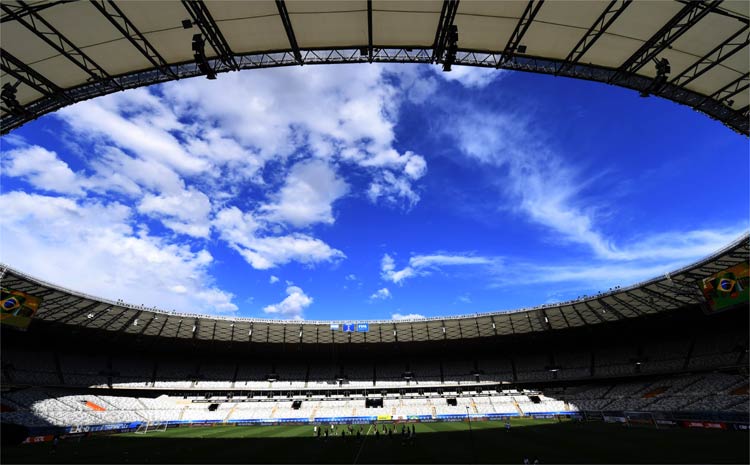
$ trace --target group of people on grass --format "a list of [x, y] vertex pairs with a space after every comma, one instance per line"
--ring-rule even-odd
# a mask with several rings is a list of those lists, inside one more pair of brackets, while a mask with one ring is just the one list
[[400, 424], [400, 432], [397, 424], [380, 424], [373, 424], [365, 431], [363, 425], [339, 425], [332, 424], [328, 425], [314, 425], [313, 435], [318, 438], [322, 437], [326, 438], [338, 435], [342, 437], [355, 437], [359, 440], [363, 434], [369, 434], [374, 429], [373, 433], [377, 439], [387, 436], [391, 438], [400, 436], [404, 440], [408, 439], [411, 440], [416, 436], [416, 428], [414, 424], [409, 425], [405, 424]]

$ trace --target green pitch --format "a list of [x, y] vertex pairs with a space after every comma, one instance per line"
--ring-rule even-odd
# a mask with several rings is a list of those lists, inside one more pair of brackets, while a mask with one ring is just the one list
[[2, 448], [2, 463], [473, 463], [522, 463], [524, 458], [547, 463], [745, 463], [749, 461], [750, 437], [747, 432], [675, 429], [631, 428], [615, 424], [565, 422], [559, 423], [555, 420], [513, 419], [511, 430], [505, 431], [503, 422], [472, 422], [470, 432], [468, 423], [428, 423], [416, 425], [416, 436], [413, 440], [403, 439], [400, 434], [375, 436], [372, 427], [365, 424], [362, 437], [341, 437], [338, 425], [336, 437], [314, 438], [313, 426], [228, 426], [181, 428], [141, 435], [131, 433], [61, 441], [54, 454], [50, 443]]

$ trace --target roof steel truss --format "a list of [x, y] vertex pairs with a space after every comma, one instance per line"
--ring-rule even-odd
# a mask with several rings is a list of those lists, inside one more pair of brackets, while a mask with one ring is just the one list
[[[0, 4], [0, 8], [19, 23], [24, 26], [42, 40], [86, 73], [95, 81], [106, 87], [111, 87], [111, 91], [124, 89], [117, 80], [113, 78], [100, 66], [71, 41], [34, 10], [30, 9], [24, 1], [18, 0], [18, 5], [12, 6], [6, 3]], [[26, 15], [19, 14], [26, 13]]]
[[177, 78], [165, 60], [153, 46], [135, 26], [132, 22], [112, 0], [91, 0], [91, 4], [129, 41], [153, 66], [172, 78]]
[[522, 15], [508, 41], [496, 65], [497, 69], [501, 67], [513, 57], [514, 57], [519, 47], [520, 43], [543, 4], [545, 0], [529, 0], [522, 14]]
[[22, 82], [51, 100], [58, 101], [60, 105], [68, 104], [73, 102], [61, 88], [8, 52], [4, 49], [0, 49], [0, 69]]
[[746, 23], [745, 26], [736, 32], [725, 41], [712, 50], [694, 64], [672, 79], [671, 83], [683, 87], [712, 69], [744, 48], [750, 43], [750, 29]]
[[448, 39], [450, 29], [454, 22], [457, 11], [458, 10], [459, 0], [444, 0], [434, 39], [433, 46], [432, 62], [437, 63], [443, 60], [444, 55]]
[[275, 0], [276, 5], [286, 34], [295, 59], [298, 64], [303, 64], [302, 57], [300, 50], [287, 8], [284, 0]]
[[631, 4], [632, 0], [612, 0], [607, 6], [594, 23], [584, 35], [569, 54], [557, 74], [578, 62], [581, 58], [594, 44], [624, 11]]
[[193, 24], [198, 26], [206, 40], [208, 41], [221, 61], [223, 63], [233, 70], [239, 70], [239, 67], [235, 59], [234, 54], [203, 0], [182, 0], [183, 5], [190, 15]]
[[647, 41], [629, 58], [622, 64], [618, 73], [613, 76], [613, 81], [617, 81], [627, 74], [634, 74], [653, 59], [704, 17], [721, 4], [722, 0], [712, 0], [710, 1], [693, 1], [688, 3], [672, 18]]

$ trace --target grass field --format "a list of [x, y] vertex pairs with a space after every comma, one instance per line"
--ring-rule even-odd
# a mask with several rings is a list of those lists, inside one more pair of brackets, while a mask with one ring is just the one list
[[413, 441], [403, 440], [400, 435], [377, 437], [371, 433], [358, 439], [352, 437], [314, 438], [312, 426], [223, 426], [192, 428], [185, 427], [141, 435], [130, 433], [61, 441], [54, 454], [50, 443], [3, 447], [1, 455], [2, 463], [384, 463], [522, 463], [524, 458], [537, 459], [542, 463], [745, 463], [749, 462], [750, 436], [748, 432], [676, 429], [630, 428], [616, 424], [567, 422], [559, 423], [555, 420], [513, 419], [511, 431], [505, 431], [503, 422], [472, 422], [470, 432], [468, 423], [428, 423], [416, 425], [416, 436]]

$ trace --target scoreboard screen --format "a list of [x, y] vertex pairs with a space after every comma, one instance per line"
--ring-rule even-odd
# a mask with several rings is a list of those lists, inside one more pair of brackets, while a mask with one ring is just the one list
[[705, 298], [711, 313], [718, 312], [740, 304], [747, 304], [750, 300], [750, 295], [748, 287], [750, 287], [750, 278], [748, 272], [748, 263], [744, 262], [728, 268], [703, 279], [700, 283], [701, 290]]
[[344, 332], [369, 332], [369, 323], [346, 323], [341, 325], [341, 330]]

